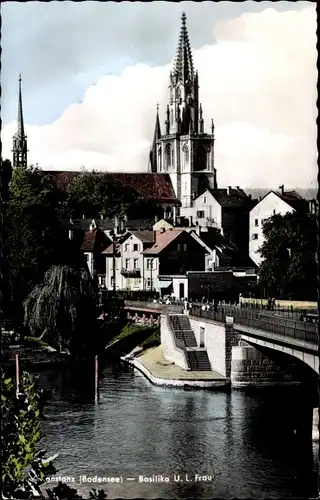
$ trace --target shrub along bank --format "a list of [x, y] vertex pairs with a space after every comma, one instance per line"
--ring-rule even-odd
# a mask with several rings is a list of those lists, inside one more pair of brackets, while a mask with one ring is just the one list
[[120, 334], [113, 338], [112, 342], [109, 346], [108, 351], [112, 352], [117, 351], [117, 352], [126, 354], [130, 352], [135, 347], [140, 345], [144, 349], [150, 348], [160, 344], [160, 328], [156, 326], [143, 326], [135, 324], [128, 324], [121, 330]]

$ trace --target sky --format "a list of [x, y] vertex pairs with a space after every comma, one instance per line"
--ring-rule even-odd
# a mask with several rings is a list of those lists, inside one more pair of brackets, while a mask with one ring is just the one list
[[165, 110], [168, 99], [169, 74], [178, 43], [182, 11], [186, 12], [188, 30], [195, 66], [199, 73], [200, 92], [206, 131], [210, 132], [211, 118], [215, 120], [215, 163], [220, 187], [231, 185], [252, 188], [280, 186], [308, 188], [317, 186], [317, 154], [316, 101], [317, 97], [316, 6], [310, 2], [157, 2], [63, 2], [6, 2], [1, 5], [2, 17], [2, 137], [3, 157], [11, 158], [12, 136], [16, 129], [18, 78], [22, 72], [25, 128], [28, 138], [28, 164], [38, 164], [40, 168], [69, 170], [81, 168], [125, 172], [147, 172], [149, 150], [153, 135], [157, 103], [159, 103], [161, 124], [164, 131]]

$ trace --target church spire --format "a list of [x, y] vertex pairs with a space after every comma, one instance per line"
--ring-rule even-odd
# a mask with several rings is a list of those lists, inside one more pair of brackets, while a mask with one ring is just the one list
[[27, 167], [27, 137], [24, 130], [23, 108], [22, 101], [22, 90], [21, 85], [22, 79], [20, 73], [19, 78], [19, 83], [18, 106], [18, 110], [17, 131], [13, 138], [13, 167]]
[[186, 24], [186, 15], [183, 11], [181, 18], [181, 27], [179, 41], [174, 63], [173, 73], [176, 77], [178, 81], [185, 82], [194, 78], [194, 69], [191, 49]]
[[159, 104], [157, 104], [156, 122], [155, 125], [153, 141], [150, 151], [149, 164], [149, 170], [152, 172], [157, 172], [157, 157], [156, 159], [157, 151], [157, 143], [161, 138], [161, 131], [159, 115]]

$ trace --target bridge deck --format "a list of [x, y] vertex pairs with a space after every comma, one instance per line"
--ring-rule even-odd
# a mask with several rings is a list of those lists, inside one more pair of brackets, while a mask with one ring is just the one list
[[236, 331], [242, 332], [247, 335], [267, 339], [274, 343], [286, 344], [291, 347], [296, 347], [300, 350], [309, 350], [315, 353], [319, 352], [317, 344], [282, 335], [274, 333], [268, 332], [269, 331], [254, 328], [236, 323], [234, 323], [234, 327]]

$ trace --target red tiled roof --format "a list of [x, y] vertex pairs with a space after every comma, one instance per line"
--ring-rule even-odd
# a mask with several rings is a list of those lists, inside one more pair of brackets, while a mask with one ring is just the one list
[[153, 246], [147, 249], [142, 253], [144, 254], [158, 254], [164, 249], [175, 239], [182, 233], [184, 232], [184, 230], [180, 230], [174, 229], [170, 230], [170, 229], [163, 232], [157, 231], [156, 232], [156, 240]]
[[92, 230], [85, 231], [83, 241], [81, 246], [81, 250], [88, 252], [93, 252], [97, 250], [98, 250], [98, 248], [99, 244], [105, 242], [105, 244], [109, 244], [110, 240], [102, 231], [97, 228], [96, 228]]
[[[125, 187], [135, 190], [143, 199], [152, 201], [167, 202], [178, 202], [178, 201], [175, 195], [169, 174], [155, 173], [111, 173], [93, 172], [97, 175], [101, 175], [110, 182], [118, 182]], [[46, 174], [51, 176], [60, 187], [65, 186], [82, 173], [79, 171], [44, 171]]]

